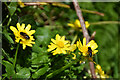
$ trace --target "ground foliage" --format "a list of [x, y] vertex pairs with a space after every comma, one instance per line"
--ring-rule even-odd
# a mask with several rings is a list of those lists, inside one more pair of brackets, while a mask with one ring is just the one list
[[[70, 22], [74, 21], [78, 18], [74, 9], [73, 3], [69, 3], [65, 2], [65, 4], [71, 5], [71, 9], [60, 7], [53, 6], [49, 5], [47, 6], [45, 5], [41, 6], [45, 9], [40, 9], [39, 7], [35, 6], [27, 6], [23, 8], [20, 7], [17, 3], [18, 2], [12, 2], [10, 3], [2, 3], [2, 34], [2, 70], [3, 78], [7, 79], [5, 78], [11, 79], [16, 78], [45, 79], [49, 78], [54, 79], [64, 78], [68, 79], [72, 78], [81, 79], [85, 76], [89, 77], [90, 79], [90, 75], [87, 71], [89, 70], [88, 61], [84, 64], [79, 64], [79, 62], [73, 62], [72, 58], [69, 58], [69, 56], [63, 55], [53, 55], [49, 52], [47, 52], [48, 46], [52, 37], [54, 39], [56, 34], [61, 34], [59, 35], [64, 36], [72, 42], [73, 39], [76, 34], [78, 34], [78, 39], [81, 38], [81, 41], [83, 37], [81, 32], [74, 31], [74, 30], [66, 24]], [[90, 35], [95, 31], [96, 31], [95, 40], [99, 46], [98, 48], [99, 52], [97, 54], [94, 58], [95, 62], [101, 65], [101, 66], [107, 75], [108, 75], [112, 78], [118, 78], [118, 47], [118, 25], [116, 24], [102, 24], [98, 25], [91, 25], [88, 29]], [[105, 14], [105, 16], [101, 16], [94, 14], [83, 12], [83, 15], [84, 19], [90, 23], [94, 22], [103, 21], [117, 21], [118, 19], [118, 14], [120, 14], [119, 10], [118, 12], [119, 4], [117, 3], [113, 3], [107, 2], [109, 3], [97, 2], [89, 2], [85, 3], [81, 2], [79, 4], [82, 9], [84, 9], [101, 12]], [[10, 26], [16, 26], [17, 21], [21, 24], [23, 23], [27, 24], [31, 24], [32, 28], [32, 29], [36, 30], [35, 34], [34, 35], [36, 45], [35, 43], [32, 48], [28, 47], [24, 50], [22, 49], [22, 45], [20, 45], [17, 58], [16, 68], [13, 67], [15, 53], [17, 44], [16, 44], [14, 40], [15, 40], [13, 32], [10, 30]]]

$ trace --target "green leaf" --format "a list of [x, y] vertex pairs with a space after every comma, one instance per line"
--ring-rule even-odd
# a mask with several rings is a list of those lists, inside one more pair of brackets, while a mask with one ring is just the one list
[[5, 30], [4, 29], [3, 33], [5, 37], [9, 42], [10, 43], [14, 44], [14, 42], [12, 38], [11, 38], [9, 33]]
[[77, 61], [74, 61], [70, 63], [69, 63], [61, 68], [56, 70], [51, 73], [47, 75], [47, 78], [51, 78], [56, 75], [63, 71], [75, 63], [79, 61], [80, 60], [75, 60]]
[[32, 78], [35, 78], [33, 79], [38, 78], [42, 75], [43, 75], [48, 71], [49, 67], [48, 66], [44, 66], [46, 67], [41, 68], [36, 72], [32, 74]]
[[30, 66], [34, 67], [38, 67], [42, 65], [44, 64], [42, 63], [45, 63], [49, 61], [48, 55], [44, 54], [42, 54], [32, 53], [32, 60], [31, 58], [32, 62], [32, 65]]
[[8, 52], [7, 54], [3, 48], [2, 49], [3, 57], [6, 57], [9, 61], [13, 63], [14, 61], [14, 59], [9, 57]]
[[6, 70], [7, 74], [6, 72], [8, 78], [9, 78], [15, 74], [14, 68], [13, 64], [12, 64], [7, 61], [3, 60], [2, 63], [6, 68]]
[[39, 69], [32, 69], [30, 66], [29, 68], [31, 72], [35, 72]]
[[37, 42], [38, 47], [40, 45], [45, 45], [45, 46], [49, 44], [50, 39], [51, 35], [51, 33], [50, 29], [45, 27], [46, 28], [37, 28], [36, 31], [35, 36], [37, 39], [36, 44]]
[[27, 25], [30, 24], [32, 27], [32, 29], [36, 29], [37, 27], [36, 23], [34, 19], [33, 15], [23, 15], [25, 16], [20, 17], [18, 21], [18, 22], [22, 24], [23, 23]]
[[16, 64], [16, 72], [19, 72], [22, 68], [19, 64]]
[[47, 52], [45, 47], [39, 47], [37, 43], [32, 47], [32, 51], [33, 51], [37, 53], [43, 54]]
[[17, 2], [12, 2], [8, 5], [8, 9], [9, 11], [11, 16], [14, 14], [17, 8]]
[[28, 68], [24, 68], [22, 69], [13, 76], [13, 78], [30, 78], [30, 70]]

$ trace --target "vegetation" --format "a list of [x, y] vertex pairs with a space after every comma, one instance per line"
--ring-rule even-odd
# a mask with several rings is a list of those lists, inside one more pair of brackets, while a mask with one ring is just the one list
[[[59, 53], [60, 51], [57, 53], [53, 55], [52, 50], [47, 50], [50, 48], [48, 45], [53, 42], [54, 43], [51, 39], [57, 40], [56, 37], [58, 33], [60, 37], [65, 37], [64, 41], [62, 42], [68, 41], [69, 46], [72, 44], [76, 44], [78, 43], [76, 42], [80, 40], [83, 44], [83, 35], [82, 30], [78, 29], [82, 27], [80, 27], [76, 29], [75, 27], [70, 27], [67, 23], [75, 24], [75, 20], [79, 18], [78, 17], [75, 10], [72, 2], [54, 3], [50, 3], [42, 4], [38, 6], [26, 5], [17, 2], [3, 2], [2, 5], [2, 79], [14, 79], [18, 78], [25, 79], [48, 79], [50, 78], [55, 80], [58, 79], [68, 79], [73, 78], [82, 80], [84, 78], [92, 78], [91, 75], [90, 71], [89, 62], [90, 62], [92, 58], [96, 69], [96, 64], [100, 65], [102, 69], [109, 78], [119, 78], [118, 67], [119, 54], [118, 50], [118, 36], [119, 38], [118, 16], [120, 13], [118, 9], [119, 9], [119, 3], [112, 2], [103, 3], [105, 2], [79, 2], [79, 5], [82, 10], [82, 12], [85, 22], [86, 20], [90, 24], [88, 28], [87, 29], [89, 34], [92, 35], [93, 32], [96, 31], [96, 35], [94, 36], [94, 40], [98, 47], [97, 49], [98, 51], [95, 55], [91, 57], [87, 55], [87, 58], [82, 54], [77, 45], [76, 45], [75, 49], [66, 50], [68, 49], [66, 47], [65, 50], [65, 54]], [[27, 33], [27, 35], [23, 34], [22, 36], [18, 34], [20, 34], [20, 29], [16, 33], [14, 28], [21, 29], [21, 32]], [[105, 14], [103, 15], [105, 16], [94, 13], [89, 12], [91, 11], [95, 11]], [[18, 28], [17, 22], [19, 25], [25, 24], [25, 28]], [[35, 34], [33, 31], [33, 35], [29, 30], [35, 30]], [[24, 37], [30, 37], [30, 41], [26, 41], [28, 40]], [[31, 28], [26, 26], [30, 23], [31, 27]], [[31, 29], [25, 30], [26, 27]], [[99, 78], [100, 74], [98, 75], [97, 73], [97, 77]], [[9, 27], [13, 25], [12, 29]], [[107, 21], [111, 21], [112, 22], [107, 22]], [[33, 43], [31, 42], [35, 42], [35, 44]], [[19, 40], [17, 41], [14, 40]]]

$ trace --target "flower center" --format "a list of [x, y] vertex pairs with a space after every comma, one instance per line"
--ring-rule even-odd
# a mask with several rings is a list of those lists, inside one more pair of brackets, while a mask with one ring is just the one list
[[82, 49], [83, 52], [86, 53], [88, 52], [88, 47], [87, 46], [83, 46]]
[[65, 47], [64, 46], [64, 43], [62, 41], [58, 41], [57, 45], [61, 48]]
[[22, 32], [20, 32], [20, 36], [24, 39], [29, 40], [30, 38], [26, 33]]

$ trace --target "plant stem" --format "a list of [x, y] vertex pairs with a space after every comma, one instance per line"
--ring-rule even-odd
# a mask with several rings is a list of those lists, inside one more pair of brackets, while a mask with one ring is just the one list
[[[84, 18], [83, 18], [81, 10], [77, 1], [78, 0], [73, 0], [73, 3], [78, 17], [81, 24], [82, 29], [84, 37], [86, 38], [86, 44], [88, 44], [90, 39], [90, 37], [87, 30], [85, 25], [84, 22]], [[92, 78], [97, 78], [95, 73], [94, 64], [93, 62], [89, 62], [90, 66], [90, 67]]]
[[[88, 10], [84, 9], [81, 9], [81, 11], [88, 13], [96, 14], [102, 16], [104, 16], [104, 13], [99, 12], [95, 11]], [[33, 2], [35, 3], [31, 2], [33, 3], [29, 2], [28, 4], [28, 2], [24, 2], [24, 5], [31, 6], [37, 5], [35, 6], [44, 5], [50, 5], [48, 3], [44, 4]], [[71, 6], [60, 3], [52, 3], [52, 5], [57, 6], [56, 4], [58, 4], [59, 7], [61, 7], [59, 5], [65, 5], [65, 8], [71, 8], [69, 7]]]
[[77, 0], [73, 0], [73, 3], [78, 17], [81, 24], [83, 34], [86, 39], [86, 45], [89, 41], [90, 36], [89, 36], [88, 32], [84, 23], [85, 23], [84, 18], [83, 18], [81, 10], [78, 4]]
[[101, 16], [104, 16], [104, 13], [96, 12], [98, 11], [93, 11], [89, 10], [81, 9], [81, 11], [94, 14], [97, 14]]
[[77, 38], [77, 34], [76, 34], [71, 44], [72, 46], [74, 44]]
[[46, 76], [46, 78], [51, 78], [61, 72], [68, 68], [75, 63], [79, 61], [78, 59], [74, 61], [70, 63], [69, 63], [61, 68], [54, 71]]
[[11, 17], [10, 17], [8, 22], [7, 25], [8, 27], [11, 21]]
[[96, 64], [98, 64], [98, 56], [96, 54], [95, 59]]
[[16, 49], [15, 56], [14, 64], [14, 68], [15, 68], [17, 56], [18, 51], [19, 47], [20, 44], [18, 44]]
[[100, 21], [98, 22], [94, 22], [90, 23], [91, 25], [95, 25], [108, 24], [120, 24], [120, 21]]

